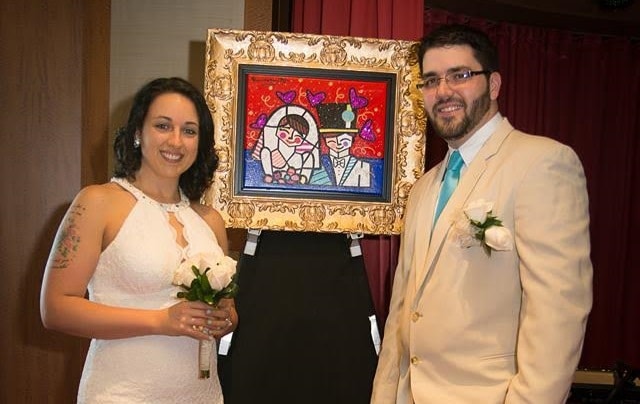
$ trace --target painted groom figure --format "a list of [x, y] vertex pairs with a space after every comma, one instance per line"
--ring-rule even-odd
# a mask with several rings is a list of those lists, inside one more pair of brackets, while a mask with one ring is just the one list
[[311, 184], [318, 185], [328, 185], [354, 187], [371, 187], [371, 166], [369, 162], [355, 157], [351, 154], [351, 147], [359, 130], [356, 126], [357, 119], [356, 110], [352, 109], [349, 103], [328, 103], [316, 105], [320, 122], [320, 135], [329, 150], [328, 154], [321, 155], [321, 168], [314, 172], [311, 179]]

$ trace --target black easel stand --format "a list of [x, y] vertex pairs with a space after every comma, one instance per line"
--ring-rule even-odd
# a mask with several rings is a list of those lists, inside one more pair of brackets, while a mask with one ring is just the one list
[[352, 240], [344, 234], [263, 231], [260, 236], [255, 255], [243, 255], [238, 264], [240, 290], [236, 302], [240, 323], [234, 334], [228, 355], [219, 357], [220, 375], [226, 404], [277, 403], [317, 403], [348, 404], [369, 403], [377, 357], [372, 340], [369, 316], [374, 313], [362, 256], [352, 257], [349, 247]]

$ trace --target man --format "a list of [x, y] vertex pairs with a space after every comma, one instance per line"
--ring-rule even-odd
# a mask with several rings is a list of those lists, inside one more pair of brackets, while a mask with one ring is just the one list
[[[422, 80], [420, 84], [426, 111], [437, 134], [447, 142], [449, 149], [445, 160], [425, 174], [413, 187], [408, 203], [399, 259], [371, 403], [525, 403], [548, 404], [565, 402], [582, 348], [586, 323], [592, 302], [588, 203], [584, 173], [579, 159], [569, 147], [547, 138], [528, 135], [514, 129], [498, 111], [497, 99], [501, 85], [496, 48], [483, 33], [462, 25], [441, 26], [421, 41], [420, 54]], [[445, 195], [447, 187], [454, 189], [447, 203]], [[457, 160], [460, 167], [449, 166], [449, 160]]]

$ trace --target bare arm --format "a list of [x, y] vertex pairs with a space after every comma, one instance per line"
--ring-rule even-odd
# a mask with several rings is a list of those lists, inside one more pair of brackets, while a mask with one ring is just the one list
[[54, 241], [45, 270], [41, 294], [41, 317], [45, 327], [78, 336], [105, 339], [123, 338], [153, 334], [176, 335], [185, 335], [200, 339], [209, 338], [206, 334], [193, 329], [190, 325], [204, 325], [208, 317], [206, 304], [197, 302], [183, 302], [164, 310], [143, 310], [108, 306], [90, 301], [85, 298], [88, 283], [93, 275], [101, 252], [109, 223], [117, 220], [122, 210], [131, 209], [106, 185], [84, 188], [73, 201], [61, 223]]

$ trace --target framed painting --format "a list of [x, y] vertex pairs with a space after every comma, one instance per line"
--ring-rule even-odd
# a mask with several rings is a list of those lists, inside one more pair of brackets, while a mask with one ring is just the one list
[[406, 41], [285, 33], [212, 29], [208, 31], [205, 76], [205, 95], [214, 119], [216, 150], [221, 162], [204, 200], [220, 211], [229, 227], [256, 229], [383, 234], [398, 234], [401, 230], [402, 216], [410, 188], [423, 172], [426, 122], [421, 96], [415, 85], [419, 77], [413, 42]]

